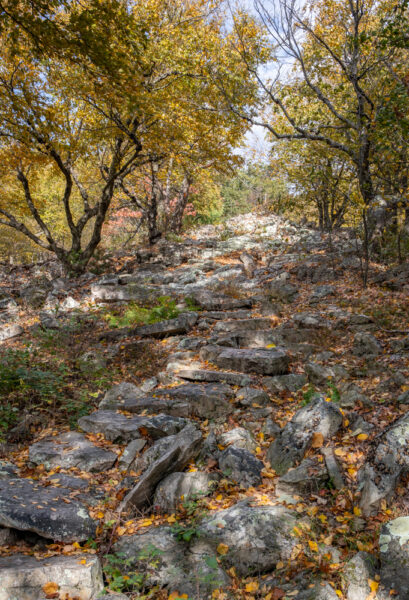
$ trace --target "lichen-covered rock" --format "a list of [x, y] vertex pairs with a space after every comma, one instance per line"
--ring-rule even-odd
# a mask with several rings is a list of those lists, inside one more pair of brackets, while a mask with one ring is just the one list
[[174, 512], [179, 504], [194, 499], [199, 499], [211, 493], [217, 485], [219, 479], [219, 475], [197, 471], [186, 473], [173, 473], [164, 478], [156, 489], [153, 503], [154, 509], [166, 513], [170, 513]]
[[381, 568], [381, 581], [383, 586], [388, 590], [395, 590], [400, 600], [409, 600], [409, 517], [398, 517], [398, 518], [384, 524], [381, 529], [379, 540]]
[[307, 381], [307, 377], [303, 374], [289, 374], [285, 375], [280, 375], [272, 377], [263, 377], [263, 385], [270, 391], [277, 394], [284, 391], [296, 392], [300, 389], [305, 385]]
[[293, 529], [296, 524], [296, 518], [293, 512], [281, 506], [251, 506], [245, 501], [206, 517], [199, 525], [199, 539], [209, 544], [215, 549], [221, 542], [228, 547], [228, 551], [224, 558], [224, 564], [230, 567], [234, 567], [239, 575], [244, 576], [266, 572], [274, 568], [277, 562], [289, 559], [297, 540], [293, 533]]
[[393, 493], [401, 475], [409, 469], [409, 414], [400, 419], [381, 436], [378, 444], [369, 454], [366, 462], [359, 473], [359, 478], [361, 493], [360, 505], [364, 513], [368, 515], [377, 510], [382, 499], [392, 497]]
[[76, 499], [70, 496], [72, 490], [62, 488], [43, 487], [35, 480], [11, 478], [0, 480], [0, 526], [8, 527], [36, 533], [46, 538], [66, 542], [86, 540], [95, 535], [96, 523], [91, 519], [85, 506]]
[[312, 440], [314, 433], [322, 435], [324, 439], [328, 439], [337, 432], [341, 425], [343, 418], [339, 409], [332, 402], [328, 402], [321, 396], [315, 398], [307, 405], [300, 409], [281, 431], [277, 437], [270, 446], [267, 452], [267, 459], [270, 463], [273, 469], [281, 476], [298, 461], [302, 459]]
[[191, 312], [187, 312], [173, 319], [162, 321], [155, 323], [141, 326], [134, 328], [129, 331], [130, 335], [134, 335], [144, 337], [161, 338], [189, 333], [188, 332], [194, 327], [198, 319], [197, 313]]
[[261, 484], [261, 472], [264, 466], [262, 462], [256, 458], [247, 449], [230, 446], [222, 452], [219, 458], [219, 466], [223, 474], [229, 479], [237, 483], [246, 488], [259, 485]]
[[347, 600], [366, 600], [371, 593], [371, 589], [369, 585], [369, 580], [375, 581], [375, 577], [378, 573], [378, 562], [376, 558], [366, 552], [360, 551], [353, 558], [349, 560], [344, 569], [343, 576], [346, 586], [346, 596]]
[[79, 600], [93, 600], [103, 589], [103, 579], [101, 566], [97, 557], [87, 554], [83, 560], [81, 556], [56, 556], [40, 560], [31, 556], [17, 555], [6, 557], [0, 557], [0, 600], [43, 600], [50, 597], [42, 590], [46, 584], [54, 583], [58, 590], [58, 598], [75, 598]]
[[46, 438], [30, 446], [29, 451], [29, 458], [30, 462], [36, 465], [43, 464], [47, 470], [57, 466], [68, 469], [73, 467], [77, 467], [81, 470], [92, 472], [100, 472], [111, 468], [116, 460], [116, 454], [108, 450], [96, 446], [83, 435], [77, 432], [71, 431], [55, 437]]

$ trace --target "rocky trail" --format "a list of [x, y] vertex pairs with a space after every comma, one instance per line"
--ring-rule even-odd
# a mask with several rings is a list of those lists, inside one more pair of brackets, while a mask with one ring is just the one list
[[[408, 268], [374, 269], [369, 289], [360, 287], [356, 244], [347, 230], [328, 238], [315, 231], [291, 224], [276, 216], [242, 215], [220, 228], [206, 226], [179, 242], [160, 241], [155, 248], [113, 261], [109, 272], [99, 276], [89, 273], [73, 284], [46, 267], [26, 275], [19, 270], [3, 275], [0, 308], [2, 350], [17, 352], [47, 339], [47, 350], [70, 351], [85, 378], [102, 370], [105, 385], [87, 396], [85, 411], [69, 424], [58, 411], [22, 413], [14, 428], [18, 438], [5, 443], [0, 468], [0, 600], [96, 600], [100, 598], [214, 599], [381, 600], [388, 598], [409, 599], [409, 377]], [[122, 319], [128, 305], [157, 306], [165, 296], [173, 314], [142, 326]], [[56, 343], [67, 330], [61, 348]]]

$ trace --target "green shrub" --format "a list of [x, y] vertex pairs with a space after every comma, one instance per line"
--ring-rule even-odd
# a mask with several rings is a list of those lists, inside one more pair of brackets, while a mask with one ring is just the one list
[[179, 315], [179, 311], [176, 306], [176, 301], [168, 296], [163, 296], [158, 298], [158, 304], [152, 308], [148, 308], [142, 307], [135, 303], [131, 303], [121, 316], [115, 315], [108, 313], [105, 317], [111, 327], [127, 327], [139, 324], [151, 324], [165, 320], [175, 318]]

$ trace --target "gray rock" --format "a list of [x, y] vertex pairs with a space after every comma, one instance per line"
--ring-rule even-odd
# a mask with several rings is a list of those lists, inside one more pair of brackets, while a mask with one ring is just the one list
[[178, 348], [184, 350], [198, 350], [202, 347], [207, 344], [207, 340], [206, 338], [198, 337], [186, 337], [188, 338], [184, 338], [178, 343]]
[[317, 363], [310, 362], [305, 365], [305, 372], [307, 373], [309, 381], [314, 384], [319, 386], [323, 386], [328, 385], [329, 381], [333, 380], [335, 377], [335, 372], [332, 368], [321, 365]]
[[377, 510], [381, 500], [391, 498], [401, 475], [409, 469], [409, 413], [396, 422], [382, 435], [376, 448], [369, 455], [366, 462], [359, 472], [359, 478], [361, 493], [360, 505], [364, 513], [368, 515]]
[[187, 424], [185, 419], [162, 414], [155, 416], [142, 416], [128, 417], [122, 414], [107, 410], [99, 410], [91, 414], [80, 418], [78, 422], [79, 427], [84, 431], [88, 433], [102, 433], [106, 439], [115, 442], [127, 442], [142, 437], [142, 432], [145, 432], [154, 439], [174, 434], [181, 430]]
[[153, 301], [163, 294], [159, 288], [149, 287], [145, 285], [139, 285], [135, 283], [131, 283], [127, 285], [107, 285], [95, 284], [91, 286], [91, 298], [95, 301], [101, 301], [106, 303], [122, 301], [134, 301], [144, 303]]
[[346, 596], [347, 600], [366, 600], [371, 592], [368, 582], [369, 578], [374, 581], [378, 570], [378, 561], [374, 556], [360, 550], [353, 558], [349, 560], [344, 569], [343, 574], [346, 585]]
[[18, 535], [16, 530], [8, 528], [0, 527], [0, 546], [2, 546], [13, 545], [17, 543], [18, 539]]
[[307, 329], [320, 329], [329, 327], [329, 323], [323, 319], [321, 315], [317, 314], [307, 313], [300, 313], [293, 316], [293, 321], [296, 326], [300, 328]]
[[89, 515], [84, 505], [74, 498], [70, 498], [71, 489], [63, 488], [42, 487], [38, 482], [27, 479], [6, 479], [0, 481], [0, 525], [26, 531], [34, 532], [46, 538], [67, 542], [76, 541], [83, 541], [95, 535], [96, 525]]
[[389, 590], [396, 590], [399, 600], [408, 600], [409, 596], [409, 517], [398, 517], [382, 526], [379, 539], [381, 570], [381, 583]]
[[107, 365], [107, 359], [103, 356], [101, 351], [95, 349], [87, 352], [81, 355], [78, 359], [78, 367], [82, 373], [87, 374], [93, 373], [97, 373], [105, 369]]
[[10, 324], [12, 325], [8, 325], [0, 326], [0, 342], [22, 335], [24, 332], [23, 328], [20, 325], [16, 324]]
[[45, 277], [39, 277], [31, 280], [29, 284], [23, 287], [20, 291], [20, 295], [26, 304], [33, 308], [37, 308], [41, 307], [44, 303], [46, 299], [48, 292], [51, 290], [52, 286], [51, 282]]
[[254, 380], [251, 376], [241, 373], [237, 373], [217, 371], [198, 369], [180, 369], [177, 374], [179, 378], [194, 381], [217, 382], [232, 385], [245, 385], [250, 383]]
[[303, 590], [296, 596], [297, 600], [338, 600], [338, 596], [332, 586], [327, 583], [318, 583], [314, 586], [308, 589]]
[[314, 433], [321, 433], [326, 440], [336, 433], [342, 424], [343, 417], [338, 408], [331, 402], [326, 402], [324, 398], [320, 396], [314, 399], [307, 405], [300, 409], [281, 431], [277, 437], [270, 446], [267, 453], [267, 459], [270, 463], [272, 468], [280, 475], [284, 474], [298, 461], [302, 459], [311, 442]]
[[113, 465], [117, 458], [116, 454], [110, 451], [96, 446], [80, 433], [71, 431], [55, 437], [48, 437], [30, 446], [29, 451], [29, 461], [35, 465], [43, 464], [47, 471], [56, 466], [69, 469], [69, 468], [76, 467], [82, 470], [92, 472], [100, 472], [110, 469]]
[[244, 298], [237, 299], [229, 296], [205, 291], [206, 292], [199, 292], [192, 295], [195, 302], [201, 308], [208, 311], [221, 311], [232, 310], [251, 307], [252, 303], [250, 299]]
[[287, 494], [294, 494], [301, 495], [317, 493], [325, 486], [329, 479], [327, 470], [323, 461], [319, 461], [317, 457], [304, 459], [298, 467], [291, 469], [276, 482], [276, 495]]
[[256, 486], [261, 484], [261, 472], [264, 466], [262, 462], [254, 457], [249, 451], [243, 448], [239, 448], [234, 446], [230, 446], [220, 454], [219, 461], [219, 466], [224, 475], [229, 479], [237, 483], [246, 488]]
[[[214, 417], [226, 415], [232, 410], [229, 401], [233, 394], [232, 390], [228, 385], [221, 383], [215, 383], [213, 384], [185, 384], [171, 388], [163, 388], [155, 391], [155, 397], [150, 400], [151, 405], [157, 405], [159, 409], [162, 403], [166, 412], [185, 416]], [[126, 404], [127, 410], [133, 411], [131, 404]], [[149, 408], [144, 405], [143, 409]], [[178, 377], [182, 374], [178, 372]], [[138, 406], [142, 406], [140, 402]]]
[[[210, 596], [212, 590], [228, 584], [229, 579], [218, 565], [216, 559], [216, 552], [203, 545], [200, 540], [189, 546], [176, 538], [170, 527], [160, 526], [141, 534], [123, 537], [114, 545], [113, 552], [123, 555], [128, 564], [123, 567], [124, 573], [137, 571], [146, 573], [147, 579], [150, 586], [156, 585], [173, 590], [177, 590], [179, 594], [186, 594], [190, 597], [195, 597], [199, 589], [200, 597], [206, 598]], [[150, 566], [154, 560], [155, 567]]]
[[48, 480], [53, 486], [62, 487], [68, 488], [74, 490], [86, 490], [89, 486], [89, 481], [83, 479], [79, 477], [72, 476], [59, 472], [49, 476]]
[[364, 332], [358, 332], [354, 337], [353, 348], [352, 350], [353, 354], [359, 357], [373, 357], [378, 355], [382, 352], [382, 348], [380, 344], [376, 338], [371, 334]]
[[45, 329], [59, 330], [62, 326], [62, 321], [56, 317], [55, 312], [42, 311], [39, 315], [40, 319], [41, 326]]
[[156, 489], [153, 503], [154, 509], [164, 513], [170, 513], [174, 512], [179, 504], [186, 502], [192, 499], [198, 499], [211, 493], [217, 485], [219, 477], [217, 474], [213, 474], [197, 471], [198, 472], [180, 473], [173, 473], [164, 478]]
[[18, 468], [13, 464], [7, 461], [1, 460], [0, 461], [0, 480], [5, 479], [18, 477]]
[[152, 324], [140, 326], [129, 330], [129, 335], [141, 336], [142, 337], [163, 338], [171, 336], [182, 335], [188, 333], [195, 325], [198, 319], [197, 313], [189, 312], [190, 313], [185, 313], [176, 318]]
[[172, 436], [170, 440], [171, 444], [167, 451], [151, 464], [151, 465], [142, 475], [135, 486], [127, 495], [124, 499], [121, 505], [121, 509], [126, 509], [132, 507], [137, 509], [143, 507], [151, 501], [156, 486], [165, 476], [177, 471], [181, 471], [193, 460], [194, 460], [200, 451], [203, 440], [202, 435], [193, 425], [187, 425], [179, 434]]
[[286, 303], [291, 303], [295, 300], [298, 295], [298, 291], [297, 287], [290, 283], [277, 278], [276, 280], [270, 282], [267, 289], [270, 296], [273, 300], [275, 300]]
[[270, 399], [267, 393], [262, 390], [255, 388], [248, 387], [244, 387], [238, 391], [236, 395], [236, 399], [239, 400], [241, 405], [246, 406], [251, 406], [255, 404], [262, 406], [270, 404]]
[[232, 445], [238, 448], [244, 448], [250, 452], [254, 452], [257, 446], [257, 444], [254, 438], [251, 433], [242, 427], [237, 427], [229, 431], [222, 433], [219, 437], [219, 443], [224, 446]]
[[126, 447], [118, 461], [118, 465], [120, 469], [126, 470], [130, 469], [138, 454], [139, 454], [146, 444], [146, 440], [141, 438], [140, 439], [136, 439], [130, 442]]
[[331, 448], [321, 448], [321, 454], [323, 455], [327, 469], [330, 480], [334, 488], [340, 490], [345, 487], [345, 483], [343, 478], [341, 469], [336, 459], [334, 452]]
[[290, 374], [286, 375], [280, 375], [273, 377], [263, 377], [263, 385], [273, 393], [277, 394], [281, 392], [286, 391], [295, 392], [302, 388], [307, 382], [307, 377], [303, 374]]
[[82, 556], [56, 556], [40, 560], [32, 556], [18, 555], [7, 557], [0, 557], [0, 600], [45, 600], [46, 596], [43, 590], [44, 585], [51, 582], [58, 585], [58, 598], [77, 598], [81, 600], [94, 600], [95, 596], [103, 590], [103, 579], [101, 566], [97, 557], [85, 554], [85, 564], [80, 560]]
[[263, 349], [236, 349], [232, 348], [223, 350], [216, 358], [215, 363], [222, 368], [232, 369], [247, 373], [253, 373], [265, 375], [278, 375], [287, 373], [290, 361], [288, 354], [282, 348]]
[[231, 333], [247, 331], [251, 331], [268, 330], [271, 326], [271, 320], [267, 318], [253, 318], [251, 319], [240, 319], [228, 321], [220, 321], [215, 324], [213, 331], [214, 334], [223, 333]]
[[209, 544], [215, 549], [221, 542], [230, 548], [224, 558], [224, 565], [235, 568], [239, 576], [246, 576], [270, 571], [275, 568], [276, 562], [288, 560], [297, 541], [293, 533], [293, 529], [296, 524], [294, 513], [281, 506], [260, 506], [250, 507], [245, 501], [213, 514], [203, 520], [198, 526], [199, 539]]
[[77, 300], [76, 300], [71, 296], [69, 296], [65, 298], [60, 307], [62, 311], [66, 311], [78, 309], [81, 307], [81, 303]]
[[321, 300], [330, 296], [334, 296], [336, 292], [335, 286], [329, 285], [321, 285], [315, 287], [312, 294], [310, 298], [310, 304], [317, 303]]
[[136, 398], [142, 397], [146, 394], [139, 388], [132, 383], [122, 382], [115, 385], [105, 393], [103, 400], [99, 404], [99, 409], [117, 409], [123, 407], [125, 402], [129, 400], [133, 400]]
[[370, 401], [367, 396], [364, 395], [361, 388], [355, 384], [351, 382], [340, 383], [339, 389], [340, 393], [340, 406], [343, 408], [354, 408], [360, 404], [366, 406], [370, 404]]

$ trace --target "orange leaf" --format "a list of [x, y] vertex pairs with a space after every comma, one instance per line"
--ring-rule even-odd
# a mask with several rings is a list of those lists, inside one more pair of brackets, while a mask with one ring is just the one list
[[312, 437], [311, 447], [314, 448], [321, 448], [324, 442], [324, 438], [322, 433], [314, 433]]

